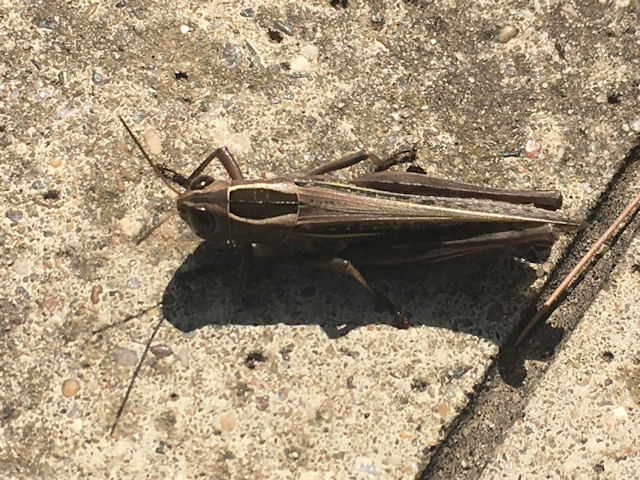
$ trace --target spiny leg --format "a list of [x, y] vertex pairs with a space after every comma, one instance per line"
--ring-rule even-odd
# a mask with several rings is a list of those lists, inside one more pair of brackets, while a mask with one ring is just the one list
[[337, 160], [329, 162], [305, 173], [310, 176], [323, 175], [327, 173], [343, 169], [369, 159], [376, 165], [382, 162], [380, 160], [376, 155], [364, 151], [360, 151], [355, 153], [346, 155]]
[[375, 172], [379, 172], [387, 170], [392, 166], [401, 164], [414, 162], [416, 158], [416, 149], [408, 148], [399, 151], [393, 154], [383, 161], [378, 163], [374, 162], [376, 165]]
[[332, 270], [352, 277], [373, 295], [388, 311], [394, 315], [396, 320], [395, 325], [399, 328], [405, 329], [410, 327], [410, 319], [406, 314], [402, 313], [400, 308], [381, 292], [371, 286], [353, 264], [348, 260], [340, 258], [335, 258], [328, 261], [319, 261], [309, 262], [313, 265], [318, 267]]
[[306, 174], [311, 176], [320, 175], [339, 170], [352, 166], [365, 160], [370, 160], [376, 167], [375, 172], [386, 170], [392, 166], [402, 163], [411, 162], [415, 160], [416, 153], [414, 149], [406, 149], [395, 153], [385, 160], [381, 160], [377, 155], [366, 151], [361, 151], [351, 154], [346, 155], [337, 160], [329, 162], [321, 166], [306, 172]]

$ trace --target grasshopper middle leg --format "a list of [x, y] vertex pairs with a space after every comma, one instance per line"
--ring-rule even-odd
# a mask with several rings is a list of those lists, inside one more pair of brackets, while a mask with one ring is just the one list
[[307, 171], [306, 174], [310, 176], [317, 176], [346, 168], [352, 166], [365, 160], [370, 160], [376, 167], [375, 172], [386, 170], [392, 166], [401, 163], [411, 162], [415, 160], [415, 150], [410, 149], [406, 149], [395, 153], [385, 160], [381, 160], [377, 155], [366, 151], [361, 151], [351, 154], [346, 155], [338, 160], [332, 161], [314, 169]]
[[373, 295], [388, 311], [394, 315], [396, 321], [395, 325], [399, 328], [405, 329], [410, 327], [410, 319], [406, 314], [402, 313], [401, 309], [384, 294], [371, 286], [354, 265], [348, 260], [340, 258], [335, 258], [328, 261], [319, 261], [309, 262], [314, 266], [335, 271], [352, 277]]

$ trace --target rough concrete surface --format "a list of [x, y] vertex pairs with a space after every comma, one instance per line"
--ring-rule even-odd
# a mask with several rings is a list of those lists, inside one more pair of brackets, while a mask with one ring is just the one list
[[[0, 150], [2, 182], [0, 322], [0, 476], [11, 478], [152, 478], [315, 479], [416, 478], [463, 415], [474, 415], [469, 400], [484, 383], [501, 345], [509, 338], [571, 241], [561, 236], [545, 263], [533, 264], [509, 255], [486, 256], [410, 269], [366, 269], [368, 279], [412, 314], [413, 328], [401, 331], [354, 280], [296, 264], [265, 262], [258, 267], [246, 294], [236, 291], [237, 258], [232, 252], [207, 249], [175, 216], [138, 247], [136, 235], [176, 207], [170, 191], [152, 174], [116, 117], [121, 114], [143, 139], [153, 158], [180, 172], [190, 173], [211, 150], [225, 144], [240, 162], [246, 178], [265, 178], [302, 171], [363, 148], [385, 156], [406, 147], [417, 147], [418, 163], [431, 175], [503, 187], [552, 188], [563, 191], [565, 215], [586, 220], [640, 132], [640, 42], [638, 1], [497, 2], [357, 1], [150, 2], [140, 1], [4, 1], [0, 5], [0, 74]], [[611, 406], [599, 410], [605, 428], [622, 428], [611, 450], [630, 448], [628, 455], [637, 466], [637, 443], [625, 441], [637, 431], [637, 386], [622, 379], [624, 367], [638, 378], [632, 359], [611, 348], [612, 360]], [[163, 322], [113, 435], [108, 433], [155, 322]], [[512, 455], [532, 419], [525, 417], [501, 448], [508, 463], [492, 462], [485, 475], [510, 477]], [[594, 421], [574, 424], [588, 447], [599, 441]], [[605, 376], [573, 371], [590, 383], [570, 387], [586, 396]], [[561, 457], [550, 453], [539, 460], [523, 456], [522, 472], [532, 460], [554, 472]], [[531, 139], [542, 147], [539, 156], [500, 156], [523, 147]], [[580, 334], [573, 346], [599, 355], [603, 346]], [[637, 270], [627, 271], [623, 289], [638, 298]], [[124, 324], [93, 333], [161, 301], [163, 305]], [[609, 318], [596, 309], [587, 317], [594, 331], [604, 328]], [[610, 336], [637, 348], [637, 334], [624, 331]], [[480, 475], [462, 464], [450, 466], [458, 477]], [[335, 175], [344, 180], [371, 167], [361, 165]], [[224, 178], [224, 168], [212, 163], [210, 174]], [[530, 413], [545, 396], [531, 396]], [[577, 414], [569, 405], [560, 418]]]

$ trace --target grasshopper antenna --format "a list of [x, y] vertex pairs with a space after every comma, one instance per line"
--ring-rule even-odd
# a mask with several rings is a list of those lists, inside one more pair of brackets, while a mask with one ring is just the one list
[[148, 163], [156, 174], [169, 189], [175, 193], [180, 196], [181, 192], [172, 185], [165, 177], [162, 173], [160, 169], [151, 159], [147, 153], [142, 146], [140, 142], [134, 134], [123, 118], [120, 115], [119, 118], [121, 122], [141, 152]]
[[180, 212], [176, 211], [164, 215], [158, 222], [158, 223], [148, 229], [139, 235], [134, 244], [137, 246], [139, 245], [153, 234], [157, 229], [163, 225], [170, 219]]
[[116, 326], [121, 325], [137, 318], [138, 318], [154, 309], [162, 304], [162, 302], [158, 302], [155, 304], [150, 306], [139, 312], [135, 314], [130, 315], [119, 321], [102, 327], [92, 331], [92, 334], [96, 335]]
[[[161, 167], [154, 163], [144, 149], [139, 141], [123, 118], [119, 116], [121, 122], [145, 158], [156, 174], [168, 188], [178, 195], [182, 193], [174, 187], [168, 180], [162, 172]], [[135, 243], [136, 245], [140, 244], [150, 236], [169, 219], [179, 212], [176, 211], [164, 216], [158, 223], [141, 234]], [[177, 178], [183, 177], [175, 171], [165, 168], [163, 169], [173, 174]], [[181, 180], [174, 180], [179, 183]]]
[[160, 318], [145, 346], [145, 348], [137, 365], [133, 373], [125, 394], [119, 408], [110, 430], [109, 436], [112, 436], [116, 428], [120, 418], [123, 412], [133, 387], [135, 381], [152, 343], [160, 327], [164, 321], [164, 318]]
[[[164, 320], [160, 318], [153, 330], [146, 344], [140, 359], [132, 375], [126, 391], [109, 432], [109, 436], [112, 436], [118, 424], [132, 390], [136, 379], [153, 341]], [[168, 179], [164, 176], [160, 167], [153, 162], [138, 139], [125, 121], [121, 116], [117, 116], [136, 145], [143, 155], [145, 159], [160, 179], [171, 191], [179, 196], [183, 194], [170, 183]], [[101, 333], [107, 329], [120, 324], [125, 323], [131, 320], [147, 313], [162, 303], [160, 302], [134, 315], [129, 316], [123, 320], [114, 324], [99, 329], [92, 332], [95, 334]], [[138, 245], [147, 238], [169, 219], [174, 216], [177, 212], [173, 212], [163, 217], [155, 226], [149, 229], [137, 239], [136, 245]], [[176, 172], [170, 171], [175, 174]]]
[[[139, 361], [132, 375], [128, 386], [113, 423], [110, 429], [110, 437], [114, 433], [127, 402], [133, 387], [136, 378], [146, 357], [151, 344], [164, 320], [162, 317], [156, 325], [147, 343]], [[126, 318], [120, 321], [100, 328], [93, 331], [92, 334], [99, 334], [111, 328], [125, 323], [141, 316], [149, 312], [163, 303], [159, 302], [135, 314], [127, 316]]]

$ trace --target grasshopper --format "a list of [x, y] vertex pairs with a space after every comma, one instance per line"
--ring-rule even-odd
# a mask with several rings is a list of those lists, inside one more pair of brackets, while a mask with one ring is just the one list
[[[393, 165], [414, 160], [415, 152], [402, 151], [383, 162], [374, 154], [362, 151], [328, 163], [302, 174], [265, 180], [245, 180], [238, 164], [226, 147], [216, 149], [188, 177], [153, 162], [125, 121], [120, 116], [120, 121], [160, 180], [177, 195], [177, 213], [200, 238], [216, 247], [233, 246], [241, 252], [240, 280], [243, 285], [249, 279], [254, 254], [267, 253], [289, 257], [351, 276], [377, 298], [396, 318], [398, 327], [409, 328], [409, 318], [388, 298], [369, 284], [358, 270], [360, 266], [381, 265], [407, 265], [438, 261], [529, 243], [552, 244], [558, 231], [580, 229], [583, 223], [566, 218], [555, 212], [562, 204], [562, 195], [554, 190], [521, 190], [501, 189], [430, 177], [423, 172], [387, 170]], [[368, 159], [376, 165], [376, 172], [355, 177], [347, 183], [332, 182], [325, 174], [352, 166]], [[111, 429], [113, 433], [129, 396], [135, 379], [151, 343], [161, 324], [162, 320], [156, 325], [132, 377]], [[220, 160], [231, 181], [215, 179], [203, 172], [214, 159]], [[140, 242], [164, 222], [162, 221], [141, 237]], [[126, 322], [140, 314], [127, 317]]]
[[[528, 243], [552, 244], [558, 231], [581, 228], [582, 223], [562, 216], [555, 212], [562, 204], [562, 195], [556, 190], [523, 190], [501, 189], [430, 177], [423, 173], [390, 171], [388, 167], [414, 158], [410, 151], [402, 151], [383, 162], [374, 154], [362, 151], [328, 163], [302, 174], [265, 180], [245, 180], [237, 162], [226, 147], [216, 149], [187, 177], [153, 162], [124, 120], [120, 118], [123, 125], [157, 175], [172, 190], [178, 194], [177, 211], [194, 233], [215, 247], [233, 246], [241, 252], [241, 283], [246, 283], [250, 274], [254, 252], [287, 256], [351, 276], [369, 291], [390, 311], [395, 314], [400, 326], [408, 326], [408, 320], [396, 305], [368, 283], [357, 268], [372, 265], [406, 265], [438, 261]], [[375, 172], [356, 177], [348, 183], [337, 183], [327, 178], [325, 174], [352, 166], [365, 160], [371, 160], [377, 167]], [[203, 172], [214, 159], [220, 160], [231, 181], [215, 179]], [[185, 189], [181, 193], [170, 181]]]

